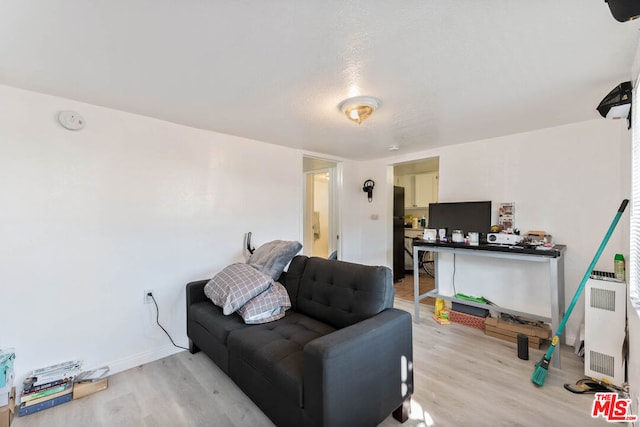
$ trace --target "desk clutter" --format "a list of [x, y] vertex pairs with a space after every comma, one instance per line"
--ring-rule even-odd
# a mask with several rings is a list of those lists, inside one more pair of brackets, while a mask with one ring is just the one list
[[108, 388], [108, 379], [109, 367], [104, 367], [87, 371], [81, 369], [82, 361], [69, 361], [34, 370], [25, 378], [22, 384], [22, 389], [16, 401], [16, 389], [14, 385], [13, 361], [16, 354], [11, 350], [0, 350], [0, 427], [9, 427], [13, 420], [14, 415], [25, 416], [90, 395]]
[[446, 228], [437, 230], [433, 229], [425, 229], [422, 238], [428, 243], [446, 243], [461, 244], [473, 246], [478, 246], [482, 244], [497, 245], [526, 248], [534, 248], [542, 250], [553, 248], [552, 236], [543, 231], [529, 231], [523, 235], [519, 234], [509, 234], [501, 232], [491, 232], [486, 234], [486, 238], [481, 237], [482, 233], [476, 232], [469, 232], [465, 237], [464, 230], [453, 230], [449, 239]]
[[435, 203], [429, 204], [429, 217], [425, 224], [424, 216], [419, 224], [424, 230], [422, 239], [428, 243], [451, 244], [477, 246], [485, 244], [494, 245], [512, 246], [548, 250], [553, 247], [552, 236], [544, 231], [532, 230], [523, 234], [514, 226], [515, 206], [513, 202], [499, 204], [498, 223], [491, 225], [491, 201], [473, 202]]

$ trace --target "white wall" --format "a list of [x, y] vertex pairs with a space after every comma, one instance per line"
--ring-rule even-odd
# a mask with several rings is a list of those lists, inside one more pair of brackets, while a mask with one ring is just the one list
[[[255, 245], [274, 239], [302, 239], [302, 154], [296, 150], [183, 126], [0, 85], [0, 237], [0, 302], [0, 348], [15, 347], [17, 377], [36, 367], [74, 358], [84, 360], [87, 368], [109, 363], [116, 372], [176, 352], [154, 322], [153, 305], [142, 305], [143, 289], [152, 288], [160, 304], [161, 320], [180, 345], [186, 345], [184, 283], [209, 276], [231, 262], [242, 260], [242, 238], [247, 231], [253, 231]], [[392, 164], [440, 155], [440, 201], [491, 199], [516, 202], [516, 224], [521, 230], [544, 229], [567, 246], [566, 293], [569, 302], [622, 198], [629, 195], [629, 134], [622, 122], [598, 120], [368, 162], [343, 161], [340, 203], [341, 258], [348, 261], [391, 266]], [[546, 275], [527, 265], [502, 267], [498, 278], [494, 266], [479, 265], [465, 271], [459, 262], [456, 275], [457, 289], [533, 310], [547, 310]], [[628, 220], [625, 216], [598, 267], [611, 270], [614, 252], [628, 253]], [[77, 110], [87, 121], [84, 131], [69, 132], [56, 124], [55, 112], [66, 109]], [[366, 178], [376, 181], [372, 204], [361, 189]], [[566, 335], [574, 335], [578, 319], [573, 315]]]
[[[345, 162], [342, 208], [343, 259], [348, 261], [373, 265], [386, 265], [391, 267], [392, 255], [391, 239], [387, 241], [387, 234], [391, 232], [392, 197], [393, 175], [388, 176], [386, 167], [374, 162]], [[368, 202], [368, 195], [363, 190], [364, 181], [371, 178], [375, 183], [371, 202]], [[357, 246], [352, 244], [357, 242]]]
[[[32, 369], [71, 359], [83, 359], [87, 368], [108, 364], [117, 372], [177, 351], [155, 323], [154, 305], [143, 305], [143, 289], [152, 288], [160, 306], [161, 321], [180, 345], [186, 346], [185, 315], [185, 283], [210, 276], [231, 262], [244, 260], [242, 250], [244, 233], [252, 231], [255, 246], [273, 239], [301, 240], [302, 158], [299, 151], [250, 140], [201, 130], [0, 85], [0, 308], [0, 348], [15, 347], [18, 379]], [[64, 130], [55, 120], [57, 110], [77, 110], [86, 120], [85, 130], [75, 132]]]
[[[497, 223], [497, 207], [500, 202], [516, 202], [516, 225], [521, 231], [544, 230], [551, 234], [556, 242], [567, 245], [565, 264], [565, 298], [568, 305], [615, 214], [623, 198], [629, 198], [630, 164], [630, 134], [623, 121], [597, 120], [431, 150], [409, 155], [398, 155], [387, 159], [365, 162], [361, 168], [382, 181], [391, 164], [436, 156], [440, 157], [439, 202], [477, 200], [491, 200], [493, 204], [493, 221]], [[456, 291], [474, 295], [482, 295], [500, 304], [524, 311], [549, 316], [549, 277], [547, 265], [469, 257], [457, 257], [455, 276]], [[391, 247], [391, 209], [384, 210], [381, 206], [392, 206], [391, 191], [377, 191], [376, 205], [365, 207], [359, 214], [363, 225], [362, 258], [380, 262], [385, 255], [384, 249]], [[612, 272], [614, 253], [628, 254], [628, 214], [623, 218], [596, 267]], [[565, 331], [568, 343], [572, 343], [584, 309], [582, 297]], [[452, 292], [450, 285], [453, 275], [451, 257], [442, 257], [440, 281], [448, 292]], [[367, 214], [375, 211], [386, 215], [378, 221], [368, 221]], [[387, 251], [386, 265], [391, 265], [393, 259]]]

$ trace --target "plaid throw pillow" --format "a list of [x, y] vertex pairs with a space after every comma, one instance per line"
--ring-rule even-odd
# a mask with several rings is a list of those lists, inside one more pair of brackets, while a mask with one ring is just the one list
[[285, 288], [279, 282], [275, 282], [270, 288], [253, 298], [239, 309], [238, 312], [247, 324], [255, 324], [272, 322], [285, 316], [285, 311], [291, 307], [289, 296]]
[[205, 286], [204, 291], [205, 295], [216, 305], [223, 309], [223, 314], [228, 315], [233, 313], [254, 297], [268, 289], [273, 284], [273, 279], [268, 275], [261, 272], [247, 264], [241, 263], [236, 263], [226, 267], [212, 278]]

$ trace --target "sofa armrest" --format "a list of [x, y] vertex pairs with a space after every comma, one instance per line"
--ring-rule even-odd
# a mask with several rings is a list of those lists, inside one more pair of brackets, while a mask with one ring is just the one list
[[199, 351], [199, 349], [192, 339], [191, 331], [192, 327], [191, 313], [190, 306], [199, 302], [206, 301], [207, 299], [203, 289], [209, 280], [202, 280], [191, 282], [186, 285], [186, 308], [187, 324], [186, 322], [187, 336], [189, 339], [189, 351], [193, 354]]
[[305, 416], [319, 425], [372, 425], [387, 417], [413, 393], [412, 323], [410, 314], [402, 310], [390, 308], [372, 317], [309, 342], [304, 349], [304, 398]]
[[209, 279], [205, 279], [191, 282], [186, 285], [186, 294], [187, 314], [188, 312], [188, 307], [193, 304], [199, 302], [207, 300], [207, 298], [204, 292], [204, 286], [208, 283]]

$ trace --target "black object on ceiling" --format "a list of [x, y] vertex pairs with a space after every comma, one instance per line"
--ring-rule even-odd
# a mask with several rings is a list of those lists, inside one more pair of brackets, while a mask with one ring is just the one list
[[617, 119], [626, 117], [628, 124], [628, 130], [631, 126], [631, 115], [632, 93], [632, 86], [630, 81], [621, 83], [617, 86], [603, 98], [597, 108], [602, 117], [606, 118]]
[[640, 1], [636, 0], [605, 0], [608, 5], [613, 16], [617, 21], [621, 22], [625, 22], [634, 19], [638, 18], [640, 15]]

